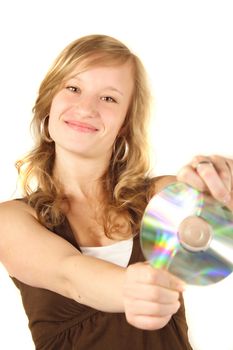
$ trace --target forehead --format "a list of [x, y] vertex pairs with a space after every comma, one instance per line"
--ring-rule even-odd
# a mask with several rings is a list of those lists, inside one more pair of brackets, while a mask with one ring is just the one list
[[78, 77], [83, 75], [86, 73], [91, 74], [103, 74], [106, 76], [108, 75], [117, 77], [126, 74], [128, 78], [131, 75], [133, 79], [133, 66], [131, 62], [128, 61], [120, 64], [116, 62], [82, 62], [75, 65], [69, 75], [69, 77]]
[[114, 85], [122, 90], [128, 90], [132, 91], [134, 83], [133, 67], [131, 62], [126, 62], [123, 64], [106, 65], [100, 64], [102, 65], [87, 66], [84, 68], [81, 64], [76, 65], [70, 74], [65, 78], [71, 79], [75, 79], [82, 83], [86, 83], [95, 84], [95, 86], [110, 85]]

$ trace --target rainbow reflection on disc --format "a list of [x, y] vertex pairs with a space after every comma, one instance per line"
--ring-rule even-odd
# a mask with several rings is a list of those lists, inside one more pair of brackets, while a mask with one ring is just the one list
[[229, 275], [233, 270], [233, 214], [228, 208], [208, 195], [201, 192], [188, 185], [180, 182], [176, 182], [168, 186], [163, 190], [152, 198], [147, 206], [142, 220], [140, 237], [141, 247], [145, 257], [153, 267], [166, 269], [189, 284], [196, 285], [208, 285], [220, 281]]

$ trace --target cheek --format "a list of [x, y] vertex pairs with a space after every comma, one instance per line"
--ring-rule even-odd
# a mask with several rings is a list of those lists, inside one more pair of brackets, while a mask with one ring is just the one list
[[57, 131], [57, 122], [59, 119], [60, 114], [62, 110], [62, 106], [60, 100], [55, 96], [51, 104], [49, 115], [49, 120], [48, 127], [49, 133], [53, 138], [55, 131], [56, 129]]
[[102, 119], [104, 123], [105, 126], [111, 134], [117, 134], [121, 127], [124, 122], [125, 116], [124, 114], [117, 112], [118, 113], [114, 112], [108, 111], [108, 113], [102, 114]]
[[109, 136], [113, 142], [114, 142], [117, 137], [119, 134], [121, 130], [122, 126], [124, 123], [125, 116], [123, 115], [117, 115], [112, 121], [111, 123], [110, 121], [108, 126], [109, 132]]
[[114, 106], [107, 108], [105, 107], [100, 113], [107, 123], [109, 123], [114, 129], [116, 128], [120, 128], [122, 124], [123, 124], [126, 117], [127, 109], [125, 106], [120, 106]]
[[58, 98], [55, 96], [52, 101], [50, 109], [50, 118], [53, 119], [55, 115], [57, 115], [59, 111], [61, 108], [61, 104], [59, 98]]
[[118, 126], [118, 130], [119, 132], [122, 127], [124, 123], [126, 118], [127, 111], [126, 108], [123, 112], [122, 110], [121, 113], [120, 113], [117, 125]]
[[50, 109], [49, 118], [49, 130], [50, 128], [54, 129], [55, 127], [59, 127], [60, 121], [62, 121], [62, 117], [68, 107], [66, 102], [58, 96], [57, 98], [55, 97], [52, 102]]
[[66, 93], [64, 90], [60, 90], [54, 97], [52, 101], [50, 110], [50, 114], [53, 118], [53, 116], [61, 114], [63, 111], [67, 109], [69, 105], [72, 105], [72, 100], [68, 99]]

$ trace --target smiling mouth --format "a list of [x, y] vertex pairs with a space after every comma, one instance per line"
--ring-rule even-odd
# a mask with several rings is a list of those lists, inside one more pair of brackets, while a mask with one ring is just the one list
[[92, 133], [98, 131], [98, 129], [93, 126], [90, 125], [85, 123], [82, 123], [74, 121], [68, 121], [70, 120], [64, 122], [71, 128], [75, 130], [83, 132]]

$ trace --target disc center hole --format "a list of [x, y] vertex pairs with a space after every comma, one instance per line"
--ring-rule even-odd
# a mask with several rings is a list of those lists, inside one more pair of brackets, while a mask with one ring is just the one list
[[203, 219], [197, 216], [190, 216], [186, 218], [180, 223], [178, 230], [178, 237], [182, 246], [190, 251], [202, 251], [206, 250], [209, 246], [212, 236], [212, 229], [210, 225]]

